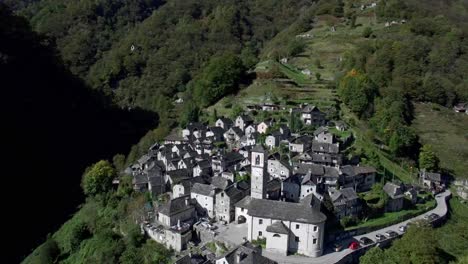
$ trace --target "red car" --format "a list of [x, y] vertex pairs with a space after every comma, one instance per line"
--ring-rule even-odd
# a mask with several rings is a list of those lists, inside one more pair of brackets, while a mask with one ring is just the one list
[[350, 243], [348, 247], [350, 249], [355, 250], [359, 248], [359, 243], [355, 241], [354, 241]]

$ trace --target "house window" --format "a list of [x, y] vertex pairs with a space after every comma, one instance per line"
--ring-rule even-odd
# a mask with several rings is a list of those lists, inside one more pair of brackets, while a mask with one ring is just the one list
[[300, 225], [298, 224], [296, 224], [296, 229], [299, 229], [300, 227]]
[[244, 208], [241, 208], [241, 212], [244, 212]]
[[224, 193], [221, 193], [221, 197], [224, 197]]
[[263, 219], [259, 219], [259, 224], [262, 225], [263, 223]]
[[295, 238], [295, 242], [300, 242], [299, 237], [297, 235]]
[[317, 239], [315, 237], [313, 240], [313, 244], [317, 244]]
[[227, 209], [223, 210], [226, 212], [227, 212]]
[[262, 231], [259, 231], [258, 234], [258, 236], [262, 236]]
[[314, 226], [314, 230], [313, 228], [314, 232], [317, 232], [318, 228], [318, 226]]

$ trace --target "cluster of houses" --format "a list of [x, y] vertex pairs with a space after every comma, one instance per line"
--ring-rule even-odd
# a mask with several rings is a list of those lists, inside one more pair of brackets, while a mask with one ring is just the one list
[[[332, 201], [337, 218], [359, 215], [360, 209], [356, 192], [370, 190], [374, 184], [376, 170], [371, 167], [346, 164], [341, 152], [342, 145], [325, 125], [325, 116], [317, 107], [306, 105], [290, 111], [299, 114], [302, 121], [306, 124], [318, 126], [313, 135], [292, 133], [287, 125], [276, 124], [272, 119], [256, 123], [247, 115], [240, 115], [235, 120], [220, 118], [211, 126], [199, 123], [191, 123], [178, 134], [171, 134], [162, 142], [154, 145], [134, 164], [125, 170], [133, 176], [133, 186], [136, 191], [151, 193], [154, 199], [164, 194], [170, 198], [163, 200], [158, 199], [153, 208], [149, 208], [142, 225], [147, 234], [153, 239], [177, 251], [186, 250], [190, 241], [204, 241], [201, 234], [193, 231], [200, 226], [200, 218], [227, 224], [231, 223], [240, 224], [247, 223], [248, 231], [245, 235], [247, 241], [266, 240], [266, 250], [285, 255], [295, 253], [313, 257], [321, 256], [323, 252], [326, 216], [320, 211], [324, 195], [328, 194]], [[402, 188], [386, 185], [384, 189], [394, 201], [388, 210], [398, 210], [402, 191], [407, 192]], [[239, 251], [259, 255], [247, 242], [232, 252]], [[276, 152], [280, 144], [287, 148], [287, 154]], [[344, 130], [346, 125], [337, 121], [335, 129]], [[253, 256], [243, 256], [249, 260]]]

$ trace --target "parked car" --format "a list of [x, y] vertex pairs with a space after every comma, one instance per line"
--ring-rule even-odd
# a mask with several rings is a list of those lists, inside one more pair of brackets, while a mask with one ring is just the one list
[[359, 243], [355, 241], [353, 241], [349, 244], [348, 248], [354, 250], [358, 249], [359, 247]]
[[386, 239], [387, 238], [383, 235], [378, 233], [378, 234], [375, 235], [377, 241], [381, 241]]
[[407, 228], [407, 226], [405, 225], [401, 225], [403, 226], [399, 226], [398, 230], [403, 233], [406, 232]]
[[394, 231], [390, 230], [385, 232], [385, 237], [386, 235], [389, 239], [390, 238], [398, 236], [398, 235], [399, 234]]
[[360, 244], [364, 246], [367, 245], [374, 243], [374, 241], [367, 237], [361, 237], [359, 240]]
[[334, 251], [337, 252], [341, 251], [343, 246], [339, 243], [335, 243], [333, 246]]

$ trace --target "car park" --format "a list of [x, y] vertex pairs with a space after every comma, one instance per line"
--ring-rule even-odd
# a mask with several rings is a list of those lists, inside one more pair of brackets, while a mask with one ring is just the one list
[[385, 232], [385, 237], [386, 235], [389, 239], [390, 238], [398, 236], [398, 235], [399, 234], [394, 231], [390, 230]]
[[361, 237], [359, 240], [360, 244], [364, 246], [367, 245], [374, 243], [374, 241], [367, 237]]
[[377, 241], [381, 241], [386, 239], [387, 238], [383, 235], [378, 233], [378, 234], [375, 235], [375, 236], [377, 240]]

